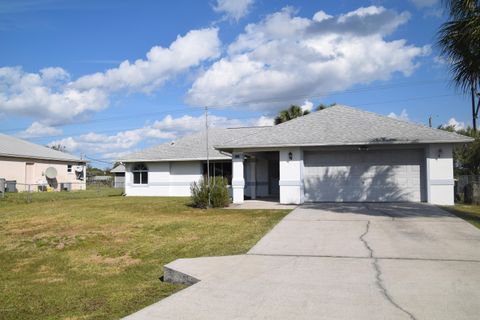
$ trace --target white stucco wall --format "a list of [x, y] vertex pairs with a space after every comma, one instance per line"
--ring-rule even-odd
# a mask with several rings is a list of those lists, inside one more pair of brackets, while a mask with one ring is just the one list
[[428, 203], [442, 205], [454, 205], [454, 187], [453, 164], [453, 144], [432, 144], [427, 146], [425, 151], [426, 155], [426, 175], [427, 197]]
[[233, 152], [232, 157], [232, 193], [233, 203], [239, 204], [244, 202], [244, 193], [245, 183], [244, 174], [245, 176], [244, 169], [244, 154], [240, 152]]
[[[26, 183], [25, 179], [26, 165], [25, 159], [7, 158], [0, 158], [0, 178], [3, 178], [7, 180], [14, 180], [20, 183]], [[17, 189], [20, 191], [24, 191], [25, 187], [21, 185], [17, 185]]]
[[[279, 183], [280, 189], [280, 203], [285, 204], [300, 204], [304, 202], [304, 186], [303, 175], [304, 171], [303, 154], [303, 150], [300, 148], [291, 148], [289, 149], [282, 149], [279, 154], [280, 168], [280, 179]], [[290, 161], [289, 154], [292, 153], [292, 158]]]
[[128, 196], [190, 196], [190, 186], [192, 182], [201, 180], [202, 174], [202, 161], [186, 161], [184, 162], [149, 162], [145, 163], [148, 168], [148, 184], [133, 184], [133, 175], [132, 171], [133, 163], [126, 163], [125, 184], [125, 194]]
[[[61, 183], [71, 183], [72, 190], [86, 190], [86, 184], [85, 177], [81, 180], [77, 179], [77, 176], [73, 168], [79, 163], [73, 162], [69, 162], [46, 160], [20, 158], [6, 157], [0, 157], [0, 178], [4, 178], [7, 180], [15, 180], [17, 183], [17, 191], [28, 191], [30, 186], [30, 191], [38, 191], [38, 185], [48, 185], [47, 180], [44, 174], [45, 170], [49, 167], [54, 167], [57, 171], [57, 176], [56, 181], [58, 186], [55, 190], [59, 190]], [[72, 164], [72, 172], [67, 172], [67, 166]], [[27, 174], [27, 170], [31, 171]]]

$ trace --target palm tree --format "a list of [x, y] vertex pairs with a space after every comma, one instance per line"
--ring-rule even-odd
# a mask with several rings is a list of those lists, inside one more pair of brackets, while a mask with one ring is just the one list
[[438, 39], [437, 43], [441, 50], [441, 54], [451, 65], [451, 70], [454, 84], [466, 94], [471, 93], [473, 129], [476, 132], [479, 106], [478, 101], [478, 87], [480, 83], [480, 0], [444, 0], [446, 6], [450, 15], [450, 20], [443, 24], [438, 33]]
[[321, 103], [317, 106], [316, 111], [320, 111], [336, 105], [335, 101], [334, 103], [332, 103], [328, 105], [327, 105], [323, 103]]
[[295, 118], [300, 117], [306, 115], [310, 113], [310, 111], [306, 110], [302, 110], [302, 108], [296, 105], [291, 105], [288, 109], [280, 111], [279, 115], [275, 118], [275, 125], [286, 122]]

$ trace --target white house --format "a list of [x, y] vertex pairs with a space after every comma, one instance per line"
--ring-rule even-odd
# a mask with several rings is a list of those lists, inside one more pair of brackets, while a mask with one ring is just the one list
[[[125, 192], [127, 196], [189, 196], [191, 183], [198, 180], [207, 173], [206, 162], [206, 137], [205, 132], [200, 132], [179, 139], [175, 141], [163, 144], [135, 153], [128, 155], [123, 159], [119, 161], [125, 164]], [[216, 150], [213, 146], [243, 137], [257, 132], [264, 127], [254, 127], [252, 128], [243, 128], [223, 129], [213, 128], [209, 130], [209, 150], [210, 170], [211, 176], [220, 175], [225, 176], [231, 183], [232, 173], [232, 163], [231, 154]], [[266, 176], [262, 179], [263, 173], [259, 173], [258, 184], [264, 183], [265, 187], [268, 181]], [[275, 188], [278, 195], [278, 174]], [[268, 192], [264, 189], [262, 196], [269, 196]], [[268, 164], [264, 163], [264, 170], [268, 170]]]
[[[419, 202], [450, 205], [454, 203], [453, 181], [453, 162], [452, 153], [454, 145], [471, 142], [472, 138], [427, 127], [344, 106], [337, 105], [272, 127], [241, 128], [235, 129], [212, 129], [209, 133], [209, 155], [212, 162], [211, 169], [212, 175], [225, 175], [231, 182], [234, 203], [242, 203], [245, 198], [276, 197], [284, 204], [300, 204], [306, 202]], [[125, 157], [122, 161], [126, 164], [126, 194], [130, 196], [189, 196], [190, 184], [200, 179], [206, 170], [205, 133], [202, 132]]]
[[[4, 179], [8, 181], [14, 181], [16, 184], [16, 191], [36, 191], [49, 187], [55, 190], [67, 189], [68, 190], [85, 190], [86, 186], [85, 179], [85, 169], [86, 161], [67, 153], [55, 150], [7, 135], [0, 134], [0, 179]], [[50, 177], [45, 173], [50, 172]]]

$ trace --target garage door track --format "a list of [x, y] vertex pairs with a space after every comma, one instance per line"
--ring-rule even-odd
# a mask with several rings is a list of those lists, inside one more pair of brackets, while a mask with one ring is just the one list
[[419, 204], [325, 204], [305, 205], [295, 209], [245, 255], [177, 260], [166, 266], [165, 270], [178, 278], [197, 283], [128, 317], [128, 319], [478, 319], [480, 314], [480, 230], [436, 207]]

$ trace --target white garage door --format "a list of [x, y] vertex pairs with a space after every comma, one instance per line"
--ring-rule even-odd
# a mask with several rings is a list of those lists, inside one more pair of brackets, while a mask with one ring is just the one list
[[315, 152], [304, 152], [304, 164], [305, 200], [311, 202], [346, 201], [356, 202], [363, 201], [381, 202], [398, 201], [411, 201], [416, 202], [421, 201], [421, 182], [423, 150], [358, 151]]

